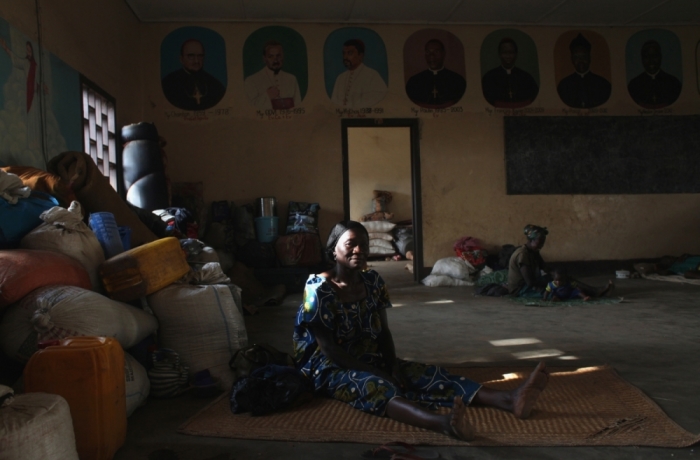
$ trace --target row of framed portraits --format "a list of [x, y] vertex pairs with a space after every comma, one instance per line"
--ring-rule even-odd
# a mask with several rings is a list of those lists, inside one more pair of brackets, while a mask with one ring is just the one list
[[[190, 26], [173, 30], [161, 42], [161, 86], [166, 99], [177, 108], [185, 110], [204, 110], [214, 107], [224, 96], [229, 83], [226, 61], [225, 42], [221, 35], [209, 28]], [[258, 110], [291, 109], [301, 106], [308, 90], [308, 58], [305, 40], [296, 30], [284, 26], [265, 26], [248, 35], [243, 47], [243, 85], [248, 101]], [[386, 46], [380, 36], [369, 28], [347, 27], [333, 31], [326, 39], [323, 50], [325, 91], [335, 107], [351, 109], [367, 108], [379, 104], [388, 92], [389, 75]], [[467, 88], [464, 46], [453, 33], [441, 29], [422, 29], [414, 33], [405, 41], [403, 53], [404, 67], [403, 83], [407, 97], [418, 106], [431, 109], [450, 107], [460, 102]], [[491, 33], [483, 40], [480, 53], [481, 89], [486, 102], [498, 108], [519, 108], [533, 104], [541, 89], [537, 46], [529, 35], [517, 29], [500, 29]], [[625, 55], [627, 92], [636, 104], [647, 109], [660, 109], [673, 104], [679, 97], [683, 83], [681, 44], [674, 32], [663, 29], [648, 29], [636, 33], [627, 40]], [[591, 109], [608, 102], [612, 90], [610, 51], [606, 41], [600, 34], [589, 30], [572, 30], [562, 33], [554, 45], [554, 67], [556, 90], [563, 103], [572, 108]]]

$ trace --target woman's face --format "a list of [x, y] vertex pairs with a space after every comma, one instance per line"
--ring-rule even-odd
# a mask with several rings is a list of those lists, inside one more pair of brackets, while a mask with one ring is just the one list
[[350, 229], [340, 236], [335, 248], [335, 253], [336, 263], [344, 266], [348, 268], [354, 268], [361, 269], [366, 266], [367, 259], [369, 252], [369, 242], [367, 234], [363, 232]]
[[528, 241], [528, 245], [531, 249], [536, 251], [540, 251], [544, 245], [546, 240], [546, 236], [542, 236], [535, 239], [531, 240]]

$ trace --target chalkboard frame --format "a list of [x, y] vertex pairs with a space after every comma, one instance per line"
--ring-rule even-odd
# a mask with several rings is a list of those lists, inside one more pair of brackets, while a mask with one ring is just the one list
[[517, 116], [504, 116], [504, 134], [507, 195], [591, 194], [653, 194], [700, 193], [700, 115], [672, 116], [588, 116], [584, 117], [540, 116], [533, 117]]

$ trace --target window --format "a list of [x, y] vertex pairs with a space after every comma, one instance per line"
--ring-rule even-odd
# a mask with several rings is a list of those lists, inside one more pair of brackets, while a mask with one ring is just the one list
[[82, 96], [84, 139], [84, 151], [90, 155], [102, 173], [109, 178], [110, 183], [115, 190], [119, 191], [117, 156], [115, 102], [113, 98], [86, 79], [82, 79]]

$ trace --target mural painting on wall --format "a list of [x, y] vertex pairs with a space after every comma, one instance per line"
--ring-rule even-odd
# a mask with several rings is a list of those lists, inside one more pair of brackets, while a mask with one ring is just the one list
[[226, 91], [227, 79], [225, 43], [220, 34], [208, 28], [192, 26], [176, 29], [165, 37], [161, 44], [161, 84], [164, 95], [170, 104], [182, 110], [195, 111], [202, 111], [210, 109], [218, 104], [222, 99]]
[[561, 35], [555, 44], [554, 55], [555, 80], [557, 84], [557, 91], [561, 100], [569, 107], [580, 109], [590, 109], [598, 107], [608, 101], [611, 93], [610, 74], [610, 55], [608, 46], [603, 36], [591, 31], [568, 31]]
[[534, 41], [526, 34], [516, 29], [503, 29], [492, 32], [484, 39], [481, 49], [481, 60], [482, 92], [487, 102], [497, 108], [520, 108], [531, 104], [537, 96], [539, 91], [539, 70], [537, 50]]
[[301, 35], [291, 28], [279, 26], [267, 26], [257, 30], [248, 37], [243, 48], [244, 89], [249, 102], [258, 110], [260, 115], [278, 110], [296, 114], [305, 113], [300, 105], [306, 94], [308, 86], [308, 61], [305, 41]]
[[30, 40], [16, 29], [0, 18], [0, 124], [0, 164], [30, 166], [44, 169], [49, 159], [66, 150], [82, 150], [82, 102], [79, 73], [49, 52], [41, 51], [37, 43]]
[[371, 29], [349, 27], [336, 30], [329, 35], [324, 46], [324, 71], [326, 91], [334, 105], [340, 108], [338, 112], [343, 114], [343, 108], [363, 112], [382, 113], [378, 110], [370, 108], [383, 100], [387, 92], [388, 78], [388, 68], [386, 48], [383, 41], [379, 35]]
[[421, 107], [429, 109], [440, 109], [450, 107], [460, 101], [464, 94], [466, 89], [464, 50], [462, 43], [457, 37], [448, 31], [437, 29], [424, 29], [416, 32], [407, 39], [404, 45], [404, 75], [406, 94], [413, 103]]
[[626, 50], [626, 72], [628, 92], [634, 101], [640, 106], [646, 109], [661, 109], [674, 103], [679, 96], [682, 88], [682, 62], [680, 41], [674, 33], [664, 29], [651, 29], [638, 32], [628, 39]]

